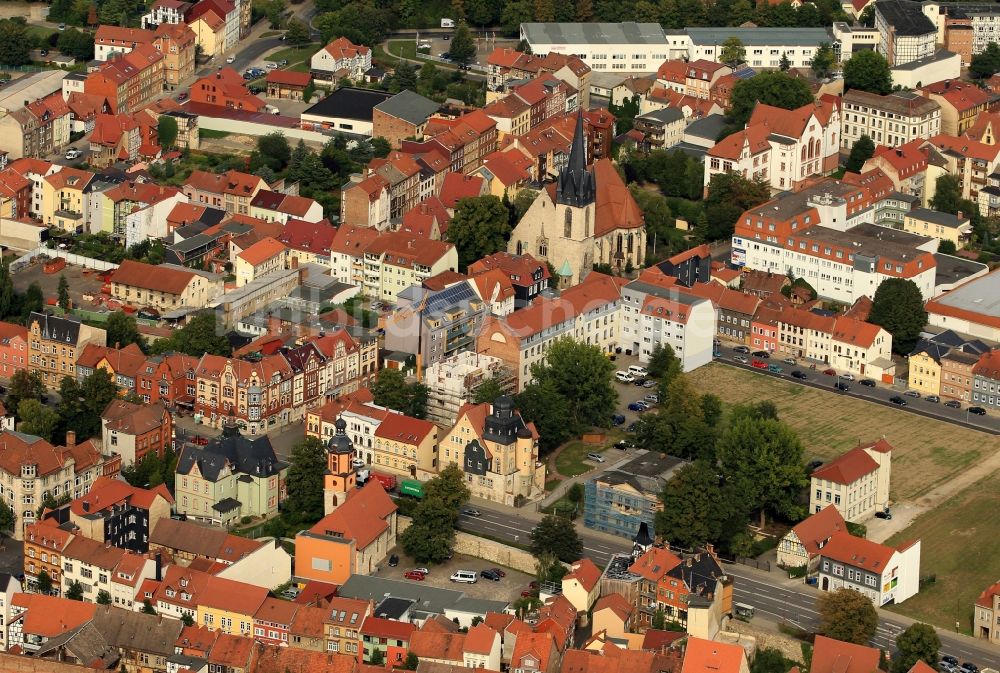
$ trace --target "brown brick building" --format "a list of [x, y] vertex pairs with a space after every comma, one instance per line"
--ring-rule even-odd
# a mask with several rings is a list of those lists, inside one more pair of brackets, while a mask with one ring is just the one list
[[400, 147], [402, 141], [408, 139], [421, 139], [424, 134], [424, 129], [430, 117], [438, 111], [439, 105], [435, 102], [409, 90], [405, 90], [375, 106], [373, 113], [373, 137], [385, 137], [395, 149]]

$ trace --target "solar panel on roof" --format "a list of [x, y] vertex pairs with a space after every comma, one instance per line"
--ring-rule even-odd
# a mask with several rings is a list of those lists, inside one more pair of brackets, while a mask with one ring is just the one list
[[738, 70], [733, 73], [733, 76], [741, 80], [750, 78], [756, 75], [756, 73], [753, 69], [749, 67], [745, 67]]

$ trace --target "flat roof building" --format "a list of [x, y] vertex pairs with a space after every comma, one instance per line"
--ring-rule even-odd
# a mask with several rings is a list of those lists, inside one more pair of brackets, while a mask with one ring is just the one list
[[341, 87], [302, 112], [300, 118], [303, 125], [311, 125], [325, 129], [340, 131], [345, 133], [368, 136], [372, 136], [374, 111], [375, 107], [393, 97], [392, 93], [349, 87]]

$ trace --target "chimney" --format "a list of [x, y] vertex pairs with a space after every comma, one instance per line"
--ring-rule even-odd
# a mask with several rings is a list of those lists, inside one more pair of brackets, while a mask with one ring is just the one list
[[155, 555], [155, 580], [158, 582], [162, 581], [162, 553], [158, 551]]
[[66, 433], [65, 446], [69, 448], [75, 447], [76, 443], [76, 435], [74, 430], [68, 430]]
[[959, 220], [963, 219], [963, 211], [959, 210], [956, 215]]
[[90, 505], [89, 501], [85, 500], [84, 500], [82, 504], [83, 511], [87, 514], [90, 510]]

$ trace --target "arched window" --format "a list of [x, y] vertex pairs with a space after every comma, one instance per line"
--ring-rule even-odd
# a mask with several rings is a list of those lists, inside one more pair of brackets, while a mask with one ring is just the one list
[[807, 146], [802, 146], [801, 155], [801, 160], [804, 161], [807, 159], [807, 153], [808, 149]]
[[518, 240], [516, 248], [516, 254], [519, 256], [523, 254], [523, 242]]
[[572, 238], [572, 209], [568, 206], [565, 211], [564, 218], [564, 231], [563, 238]]
[[538, 252], [539, 256], [543, 257], [547, 257], [547, 239], [543, 238], [539, 240], [538, 247]]

